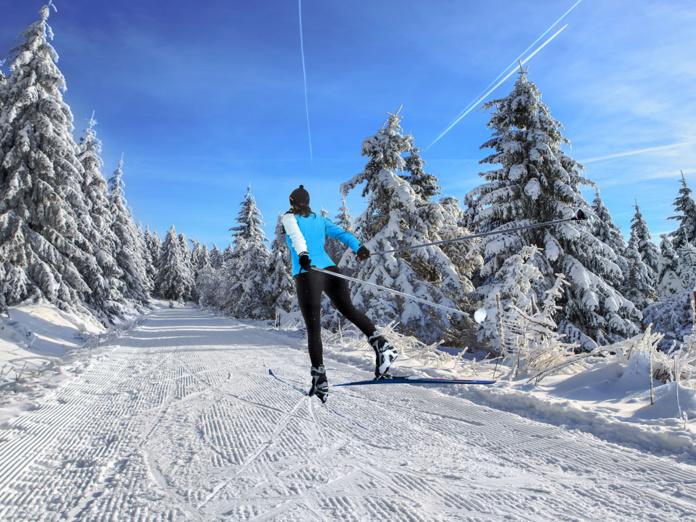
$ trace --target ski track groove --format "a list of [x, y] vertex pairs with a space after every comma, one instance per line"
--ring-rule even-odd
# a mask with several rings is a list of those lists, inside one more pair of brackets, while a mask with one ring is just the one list
[[[288, 348], [288, 337], [279, 333], [277, 347], [268, 343], [276, 334], [192, 308], [158, 310], [127, 335], [115, 340], [120, 344], [58, 390], [36, 410], [24, 413], [5, 426], [0, 444], [0, 520], [287, 520], [398, 521], [469, 520], [634, 520], [638, 512], [646, 520], [696, 520], [696, 470], [693, 466], [602, 442], [588, 434], [564, 430], [439, 393], [436, 388], [400, 386], [333, 391], [327, 406], [269, 378], [268, 366], [278, 366], [279, 375], [293, 382], [308, 382], [308, 359], [304, 350]], [[363, 373], [347, 366], [329, 363], [330, 377], [352, 380]], [[370, 434], [332, 413], [334, 405], [343, 414], [372, 429]]]

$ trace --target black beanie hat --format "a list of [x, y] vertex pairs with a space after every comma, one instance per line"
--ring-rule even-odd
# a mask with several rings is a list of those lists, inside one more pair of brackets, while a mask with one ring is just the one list
[[290, 199], [291, 203], [293, 203], [298, 206], [308, 206], [310, 199], [309, 193], [304, 189], [303, 185], [301, 185], [290, 194]]

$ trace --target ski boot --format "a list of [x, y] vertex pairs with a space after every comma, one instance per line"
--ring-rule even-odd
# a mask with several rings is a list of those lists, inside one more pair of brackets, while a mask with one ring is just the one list
[[376, 356], [375, 379], [378, 380], [388, 378], [388, 370], [399, 355], [395, 348], [383, 337], [376, 333], [369, 337], [369, 342], [375, 352]]
[[329, 388], [324, 365], [320, 365], [317, 367], [311, 367], [312, 384], [308, 395], [311, 396], [315, 395], [324, 403], [327, 401], [328, 397]]

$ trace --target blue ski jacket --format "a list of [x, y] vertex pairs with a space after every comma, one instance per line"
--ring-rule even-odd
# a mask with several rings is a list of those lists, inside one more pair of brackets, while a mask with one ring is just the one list
[[323, 268], [336, 265], [324, 249], [326, 236], [334, 238], [350, 247], [353, 251], [357, 252], [361, 245], [358, 239], [351, 233], [334, 224], [326, 218], [313, 213], [306, 217], [301, 216], [288, 212], [282, 217], [282, 223], [286, 233], [286, 240], [291, 252], [293, 277], [300, 273], [299, 257], [303, 252], [307, 252], [314, 267]]

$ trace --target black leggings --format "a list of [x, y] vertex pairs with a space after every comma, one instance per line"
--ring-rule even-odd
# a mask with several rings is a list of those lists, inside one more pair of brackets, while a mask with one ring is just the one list
[[[306, 324], [309, 353], [312, 366], [317, 367], [323, 363], [323, 348], [321, 338], [321, 298], [322, 292], [326, 293], [333, 305], [343, 316], [354, 324], [368, 337], [373, 335], [376, 329], [371, 320], [363, 313], [357, 310], [351, 301], [348, 282], [340, 278], [314, 271], [300, 273], [295, 277], [295, 281], [299, 305]], [[323, 270], [338, 273], [342, 273], [335, 265]]]

